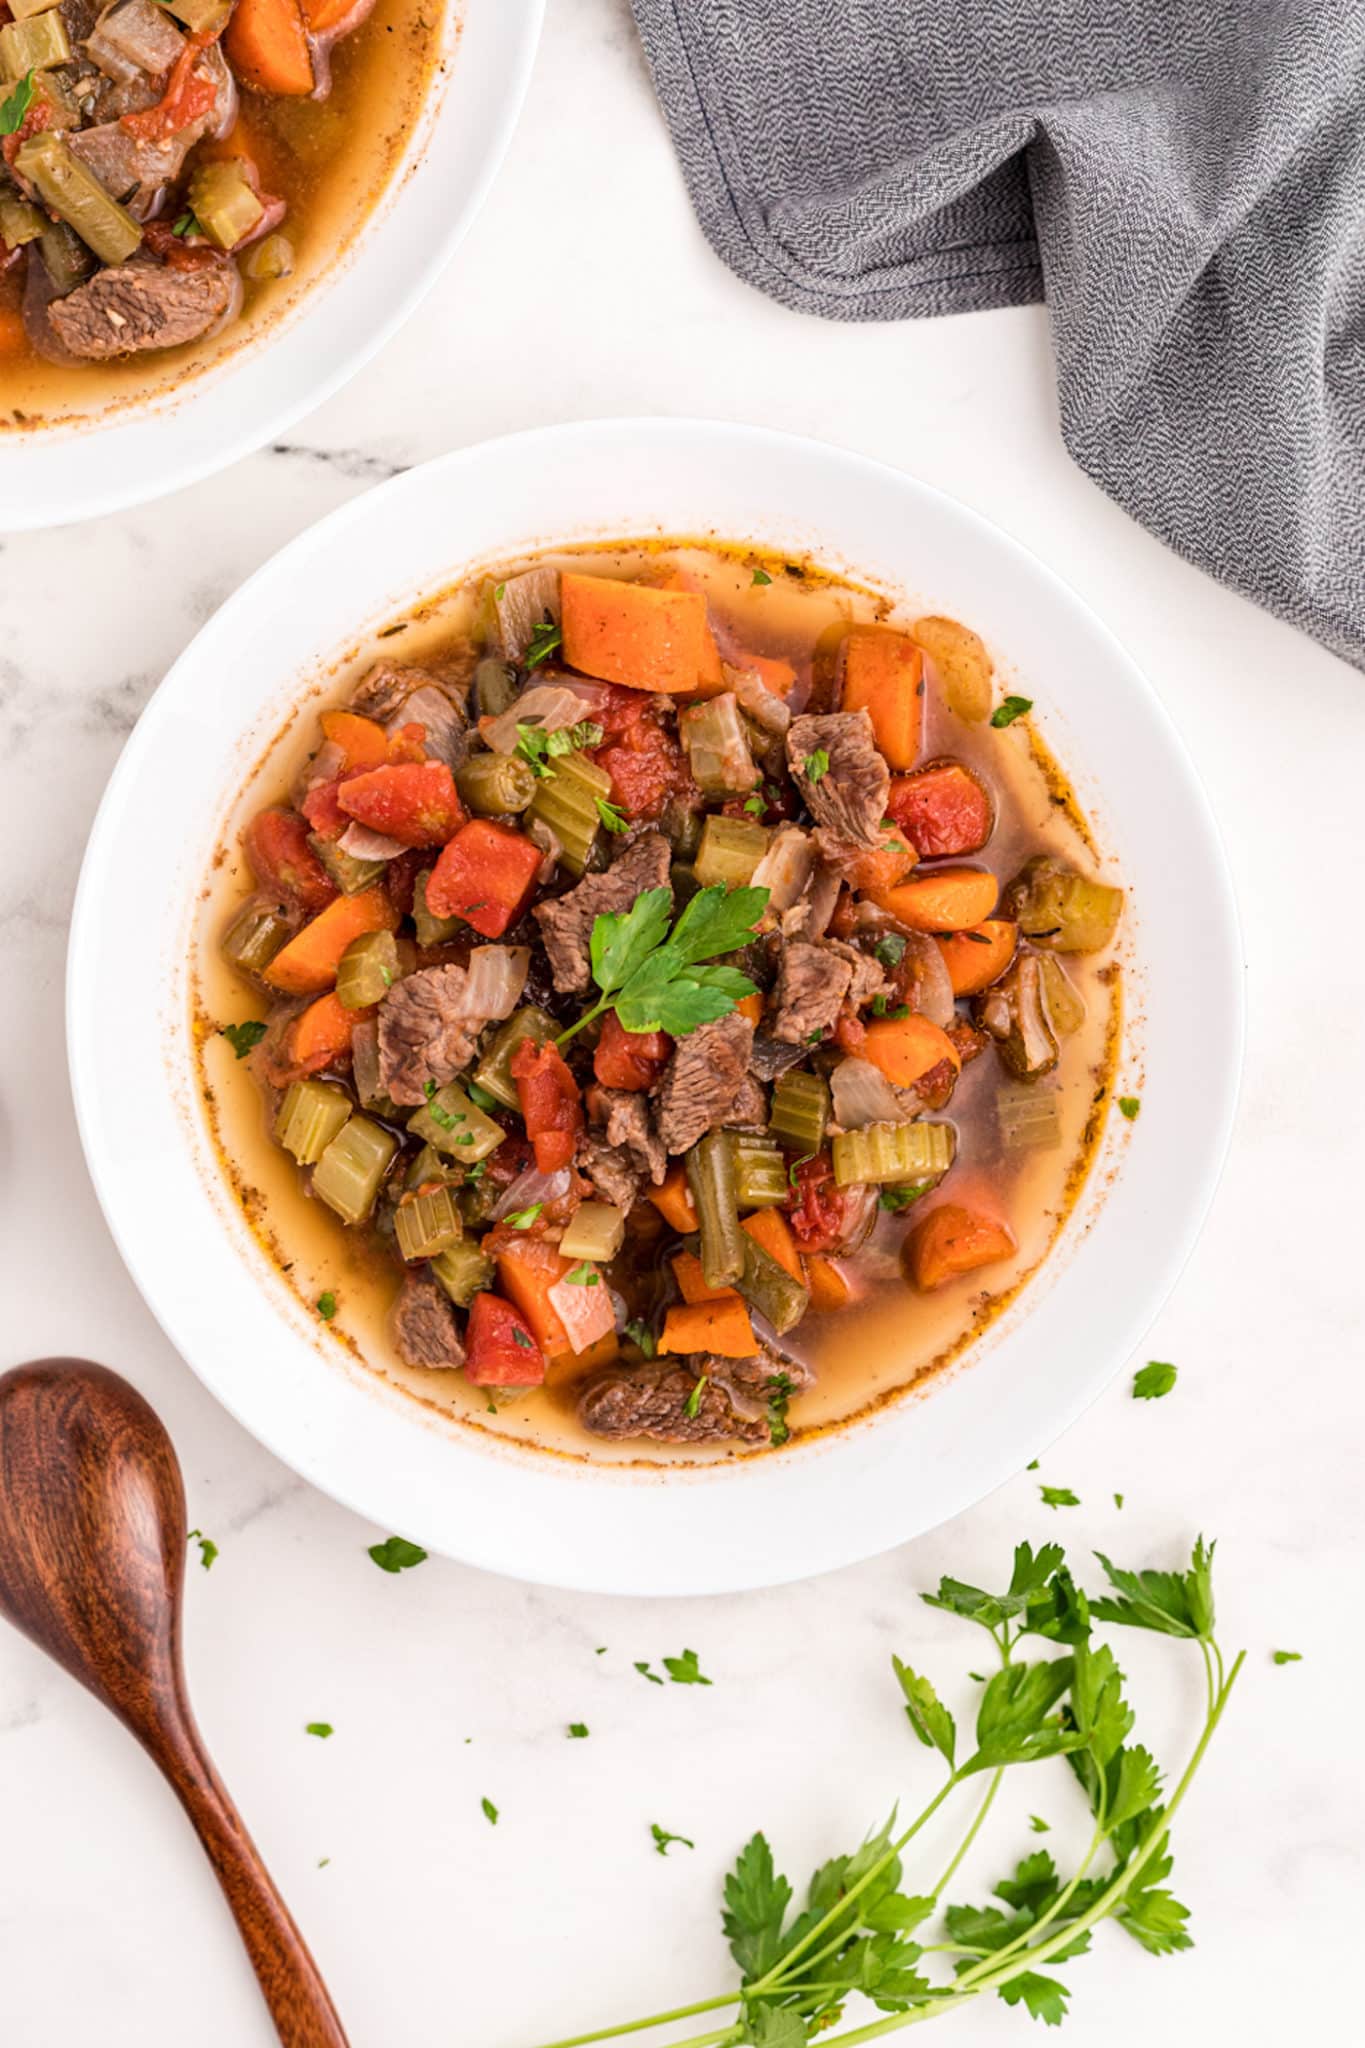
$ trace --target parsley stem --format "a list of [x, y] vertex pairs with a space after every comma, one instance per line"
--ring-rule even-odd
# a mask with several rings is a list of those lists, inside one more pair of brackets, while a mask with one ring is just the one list
[[936, 1901], [946, 1888], [971, 1847], [990, 1810], [1004, 1776], [1005, 1766], [1001, 1766], [995, 1771], [975, 1816], [958, 1849], [932, 1889], [931, 1895]]
[[[543, 2048], [585, 2048], [590, 2044], [622, 2036], [740, 2003], [745, 1994], [737, 1987], [728, 1993], [657, 2014], [642, 2020], [637, 2019], [545, 2044]], [[697, 2042], [678, 2044], [678, 2048], [697, 2048]], [[696, 2037], [698, 2042], [703, 2039], [714, 2040], [725, 2036]]]
[[580, 1030], [593, 1021], [613, 1004], [615, 997], [610, 995], [603, 997], [571, 1026], [557, 1036], [555, 1043], [557, 1047], [561, 1047], [574, 1037]]

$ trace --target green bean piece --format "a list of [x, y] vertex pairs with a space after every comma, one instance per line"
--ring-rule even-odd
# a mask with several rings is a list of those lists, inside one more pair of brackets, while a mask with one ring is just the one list
[[789, 1192], [786, 1160], [778, 1144], [768, 1136], [727, 1130], [726, 1135], [734, 1161], [736, 1199], [741, 1210], [784, 1205]]
[[700, 1225], [700, 1254], [705, 1284], [714, 1288], [733, 1285], [743, 1271], [745, 1234], [740, 1228], [735, 1183], [734, 1157], [726, 1132], [710, 1131], [686, 1154], [685, 1169]]
[[18, 81], [29, 73], [52, 69], [71, 62], [72, 51], [63, 16], [53, 8], [24, 19], [14, 21], [0, 30], [0, 75], [7, 81]]
[[39, 238], [47, 224], [46, 215], [10, 190], [0, 192], [0, 240], [10, 249], [15, 249]]
[[740, 714], [737, 698], [731, 693], [723, 693], [701, 703], [682, 709], [679, 714], [679, 733], [687, 750], [693, 779], [707, 796], [746, 795], [760, 780]]
[[295, 268], [295, 253], [293, 244], [287, 235], [278, 232], [267, 235], [240, 256], [239, 262], [244, 273], [252, 282], [267, 282], [289, 277]]
[[[70, 224], [104, 264], [117, 265], [127, 260], [142, 243], [142, 229], [127, 210], [112, 197], [57, 133], [42, 131], [30, 136], [20, 147], [14, 163], [21, 176], [34, 185], [44, 202]], [[0, 32], [0, 41], [15, 30], [32, 28], [61, 17], [49, 14]]]
[[792, 1070], [780, 1076], [774, 1084], [770, 1116], [770, 1131], [783, 1145], [801, 1155], [818, 1152], [823, 1144], [830, 1111], [830, 1092], [828, 1083], [824, 1078], [803, 1070]]
[[429, 949], [451, 942], [461, 928], [463, 921], [457, 917], [438, 917], [427, 908], [426, 893], [432, 870], [428, 869], [420, 872], [415, 880], [412, 913], [419, 947]]
[[597, 845], [600, 821], [599, 802], [610, 798], [611, 782], [609, 774], [576, 750], [545, 763], [553, 772], [538, 781], [529, 814], [539, 819], [553, 832], [561, 847], [563, 864], [576, 876], [584, 875]]
[[95, 266], [89, 250], [66, 221], [48, 223], [39, 239], [39, 250], [55, 296], [64, 297], [79, 286], [92, 272]]
[[1093, 952], [1101, 949], [1111, 941], [1123, 909], [1124, 891], [1086, 878], [1057, 856], [1036, 856], [1028, 861], [1005, 893], [1004, 914], [1017, 918], [1021, 932], [1038, 946], [1054, 952]]
[[325, 1149], [313, 1170], [312, 1191], [348, 1224], [359, 1224], [370, 1215], [385, 1175], [398, 1147], [398, 1138], [367, 1117], [355, 1114]]
[[[510, 708], [518, 694], [517, 672], [513, 666], [493, 656], [486, 656], [477, 663], [474, 673], [474, 692], [479, 713], [483, 716], [495, 717]], [[490, 584], [490, 614], [492, 609]]]
[[247, 974], [259, 975], [292, 935], [292, 925], [279, 909], [254, 900], [247, 903], [230, 925], [222, 941], [222, 952], [230, 964]]
[[336, 1084], [306, 1080], [292, 1083], [285, 1092], [274, 1126], [274, 1139], [302, 1166], [315, 1165], [349, 1120], [353, 1106], [346, 1090]]
[[1031, 1084], [1002, 1086], [997, 1095], [996, 1110], [1001, 1138], [1006, 1150], [1014, 1152], [1041, 1149], [1055, 1149], [1061, 1142], [1060, 1104], [1056, 1092]]
[[398, 950], [394, 934], [389, 931], [375, 931], [360, 935], [345, 948], [338, 965], [336, 981], [336, 994], [343, 1007], [354, 1010], [369, 1008], [380, 1001], [399, 976]]
[[463, 1223], [450, 1186], [444, 1185], [424, 1193], [406, 1195], [395, 1210], [395, 1231], [401, 1255], [406, 1261], [413, 1262], [435, 1256], [463, 1238]]
[[1040, 968], [1043, 998], [1054, 1032], [1060, 1037], [1069, 1036], [1081, 1028], [1086, 1016], [1086, 1005], [1071, 981], [1061, 963], [1052, 953], [1040, 955]]
[[767, 849], [771, 835], [766, 828], [749, 819], [712, 814], [705, 819], [695, 865], [699, 886], [706, 887], [721, 883], [731, 887], [747, 885]]
[[451, 1245], [430, 1261], [432, 1274], [455, 1304], [466, 1308], [476, 1294], [490, 1287], [494, 1278], [494, 1261], [482, 1249], [477, 1240], [465, 1237]]
[[744, 1268], [735, 1285], [743, 1299], [769, 1321], [778, 1335], [783, 1335], [798, 1324], [810, 1305], [809, 1290], [790, 1275], [782, 1265], [744, 1232]]
[[520, 1010], [499, 1027], [474, 1072], [474, 1081], [507, 1108], [519, 1111], [520, 1100], [516, 1084], [511, 1075], [511, 1062], [518, 1046], [528, 1038], [543, 1046], [558, 1033], [559, 1025], [542, 1009], [532, 1004]]
[[189, 207], [209, 240], [225, 252], [233, 249], [255, 231], [264, 217], [265, 207], [250, 183], [243, 161], [235, 157], [198, 164], [192, 173], [189, 185]]
[[312, 834], [307, 841], [330, 878], [344, 895], [354, 895], [373, 885], [383, 873], [386, 865], [384, 861], [358, 858], [345, 851], [338, 843], [319, 834]]
[[581, 1204], [565, 1227], [560, 1240], [559, 1251], [562, 1258], [573, 1260], [586, 1260], [601, 1264], [609, 1262], [617, 1255], [624, 1240], [626, 1216], [619, 1206], [590, 1200]]
[[956, 1149], [956, 1131], [951, 1123], [932, 1123], [920, 1119], [904, 1123], [876, 1123], [838, 1135], [833, 1139], [832, 1154], [835, 1182], [840, 1187], [858, 1183], [882, 1184], [917, 1181], [942, 1175], [952, 1165]]
[[450, 1083], [438, 1091], [409, 1119], [407, 1128], [416, 1137], [462, 1164], [471, 1165], [486, 1157], [502, 1143], [506, 1134], [499, 1125], [477, 1108], [458, 1085]]
[[495, 816], [524, 812], [531, 804], [536, 790], [536, 777], [529, 763], [518, 756], [486, 751], [472, 754], [455, 772], [456, 787], [467, 808], [476, 815]]

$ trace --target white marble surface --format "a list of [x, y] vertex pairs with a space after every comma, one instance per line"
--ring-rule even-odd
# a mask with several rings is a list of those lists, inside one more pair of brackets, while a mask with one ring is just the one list
[[[511, 2047], [703, 1994], [727, 1980], [714, 1914], [718, 1872], [754, 1825], [804, 1870], [931, 1782], [899, 1713], [886, 1662], [893, 1647], [951, 1678], [978, 1658], [914, 1599], [943, 1570], [991, 1573], [1020, 1534], [1172, 1558], [1199, 1528], [1218, 1536], [1225, 1639], [1250, 1649], [1246, 1678], [1179, 1834], [1178, 1886], [1195, 1911], [1197, 1950], [1157, 1964], [1113, 1932], [1071, 1969], [1073, 2048], [1182, 2043], [1359, 2039], [1345, 1964], [1357, 1941], [1364, 1830], [1356, 1707], [1365, 1670], [1354, 1606], [1362, 1545], [1361, 1068], [1365, 957], [1356, 937], [1359, 777], [1365, 758], [1365, 680], [1188, 568], [1127, 522], [1070, 466], [1056, 434], [1046, 317], [1037, 309], [915, 325], [837, 328], [790, 315], [738, 285], [710, 256], [692, 221], [622, 0], [555, 0], [521, 128], [489, 206], [423, 313], [353, 385], [279, 447], [182, 496], [94, 527], [0, 541], [0, 1287], [4, 1363], [51, 1352], [97, 1355], [130, 1374], [167, 1420], [183, 1459], [193, 1517], [222, 1547], [213, 1571], [190, 1570], [188, 1643], [194, 1693], [207, 1736], [314, 1946], [359, 2048]], [[303, 525], [400, 465], [526, 423], [633, 410], [706, 413], [808, 431], [894, 461], [957, 494], [1041, 551], [1135, 649], [1168, 698], [1213, 793], [1240, 886], [1252, 998], [1249, 1064], [1232, 1162], [1206, 1234], [1142, 1355], [1179, 1363], [1178, 1391], [1156, 1406], [1131, 1401], [1127, 1374], [1033, 1473], [911, 1550], [768, 1596], [656, 1606], [541, 1592], [439, 1563], [387, 1578], [364, 1555], [376, 1532], [294, 1479], [222, 1414], [163, 1340], [123, 1272], [88, 1186], [70, 1116], [61, 1016], [65, 927], [87, 827], [117, 752], [160, 674], [225, 594]], [[24, 1643], [4, 1633], [0, 1653], [0, 2039], [16, 2048], [254, 2048], [272, 2038], [211, 1879], [176, 1810], [126, 1736]], [[965, 1887], [978, 1892], [1031, 1843], [1021, 1816], [1073, 1806], [1059, 1771], [1007, 1813]], [[1173, 1737], [1196, 1697], [1140, 1645], [1127, 1657]], [[630, 1666], [689, 1644], [700, 1652], [712, 1689], [647, 1686]], [[1031, 2023], [997, 2005], [955, 2022], [961, 2041], [1016, 2040]], [[1082, 1508], [1047, 1514], [1037, 1478], [1074, 1486]], [[653, 1819], [696, 1840], [661, 1861], [648, 1838]], [[1301, 1650], [1303, 1663], [1274, 1668], [1275, 1645]], [[302, 1733], [319, 1717], [338, 1731], [326, 1744]]]

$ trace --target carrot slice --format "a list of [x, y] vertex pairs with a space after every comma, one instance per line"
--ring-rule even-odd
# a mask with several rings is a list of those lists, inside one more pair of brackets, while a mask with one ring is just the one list
[[906, 636], [876, 625], [852, 628], [843, 644], [842, 710], [867, 709], [873, 725], [877, 747], [892, 768], [907, 769], [914, 765], [921, 743], [924, 670], [923, 652]]
[[961, 996], [979, 993], [991, 985], [1008, 967], [1016, 949], [1018, 930], [1016, 923], [989, 919], [975, 927], [936, 937], [936, 942], [947, 965], [954, 995]]
[[921, 1014], [895, 1019], [875, 1019], [867, 1024], [859, 1052], [896, 1086], [909, 1087], [944, 1060], [950, 1061], [955, 1072], [961, 1069], [961, 1056], [946, 1032]]
[[711, 1302], [736, 1301], [739, 1297], [736, 1290], [730, 1287], [710, 1288], [705, 1281], [699, 1257], [695, 1253], [681, 1252], [673, 1257], [671, 1263], [684, 1303], [690, 1306]]
[[897, 825], [887, 822], [880, 828], [878, 846], [870, 849], [859, 847], [852, 842], [841, 841], [835, 854], [830, 856], [853, 890], [869, 894], [894, 888], [911, 872], [918, 860], [917, 852]]
[[871, 892], [872, 900], [908, 929], [932, 932], [951, 932], [974, 928], [989, 918], [996, 905], [999, 891], [995, 876], [984, 870], [960, 867], [938, 869], [888, 889]]
[[669, 1224], [681, 1234], [699, 1229], [699, 1221], [683, 1165], [679, 1163], [670, 1169], [663, 1183], [646, 1191], [649, 1199]]
[[561, 577], [561, 619], [564, 659], [573, 667], [590, 676], [645, 691], [679, 694], [696, 691], [700, 680], [715, 668], [714, 651], [703, 594], [566, 572]]
[[505, 1236], [500, 1232], [494, 1249], [500, 1290], [517, 1306], [546, 1358], [573, 1351], [564, 1324], [549, 1296], [549, 1291], [572, 1267], [546, 1239], [510, 1230]]
[[940, 1204], [914, 1226], [906, 1242], [905, 1257], [913, 1281], [922, 1291], [931, 1291], [951, 1280], [1014, 1255], [1018, 1244], [1009, 1226], [997, 1217], [953, 1203]]
[[667, 1311], [659, 1348], [663, 1353], [686, 1354], [707, 1352], [724, 1357], [748, 1357], [756, 1355], [758, 1347], [747, 1310], [736, 1294], [733, 1300], [674, 1306]]
[[288, 1063], [292, 1073], [301, 1078], [333, 1064], [349, 1055], [355, 1026], [370, 1015], [371, 1011], [347, 1009], [332, 990], [319, 997], [293, 1021], [287, 1033]]
[[394, 929], [398, 920], [386, 891], [378, 887], [335, 899], [277, 953], [264, 971], [264, 978], [271, 986], [292, 994], [319, 994], [334, 984], [340, 957], [352, 940], [368, 932]]
[[763, 995], [757, 992], [740, 1000], [737, 1005], [738, 1012], [747, 1019], [756, 1030], [761, 1022], [764, 1003]]
[[323, 713], [320, 722], [327, 739], [342, 749], [345, 756], [344, 771], [354, 776], [386, 765], [390, 759], [388, 734], [377, 721], [350, 711], [336, 710]]
[[309, 96], [315, 87], [314, 68], [300, 0], [238, 0], [224, 37], [224, 49], [238, 78], [258, 90], [275, 95]]
[[773, 1208], [763, 1208], [742, 1219], [741, 1228], [798, 1283], [805, 1284], [801, 1255], [790, 1227], [781, 1211]]
[[598, 1339], [580, 1354], [567, 1351], [551, 1356], [547, 1362], [547, 1376], [553, 1380], [581, 1377], [587, 1373], [614, 1362], [619, 1355], [619, 1339], [614, 1331]]
[[807, 1280], [810, 1291], [812, 1308], [818, 1312], [828, 1312], [846, 1308], [856, 1297], [854, 1287], [845, 1269], [827, 1256], [815, 1255], [807, 1260]]

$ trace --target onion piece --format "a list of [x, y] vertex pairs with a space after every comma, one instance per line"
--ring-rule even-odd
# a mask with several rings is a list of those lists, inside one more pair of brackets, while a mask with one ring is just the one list
[[500, 1221], [527, 1208], [560, 1200], [568, 1193], [572, 1181], [569, 1168], [561, 1168], [548, 1175], [533, 1166], [524, 1170], [506, 1189], [493, 1210], [493, 1221]]
[[386, 722], [385, 730], [392, 738], [408, 724], [419, 723], [424, 727], [424, 748], [429, 759], [442, 762], [453, 769], [461, 766], [468, 753], [467, 723], [462, 710], [442, 688], [427, 682], [409, 693]]
[[522, 995], [529, 971], [530, 949], [526, 947], [483, 946], [471, 949], [467, 964], [462, 1014], [488, 1021], [504, 1019], [510, 1015]]
[[573, 1352], [578, 1356], [616, 1329], [616, 1317], [611, 1294], [599, 1272], [594, 1274], [596, 1284], [577, 1284], [566, 1277], [547, 1289], [547, 1297], [563, 1323]]
[[344, 852], [359, 860], [389, 860], [406, 850], [404, 843], [393, 838], [365, 827], [357, 821], [351, 821], [337, 843]]
[[906, 950], [901, 962], [901, 976], [905, 999], [913, 1010], [945, 1030], [955, 1017], [955, 1003], [950, 974], [941, 949], [930, 935], [923, 933], [906, 933]]
[[890, 1081], [868, 1060], [855, 1056], [845, 1057], [834, 1069], [830, 1081], [834, 1119], [844, 1130], [855, 1130], [877, 1122], [898, 1123], [906, 1121], [899, 1099]]
[[346, 764], [347, 757], [344, 748], [335, 742], [327, 740], [306, 763], [297, 780], [294, 791], [295, 801], [298, 802], [312, 790], [322, 784], [339, 778]]
[[758, 671], [730, 665], [722, 662], [722, 670], [725, 681], [744, 709], [761, 726], [770, 732], [785, 734], [792, 715], [787, 703], [764, 684]]
[[750, 879], [751, 886], [769, 889], [768, 903], [764, 913], [765, 924], [799, 902], [811, 879], [814, 858], [810, 836], [799, 826], [788, 821], [778, 827]]
[[556, 685], [539, 685], [526, 690], [505, 712], [479, 721], [480, 735], [490, 749], [505, 754], [514, 753], [518, 742], [517, 724], [529, 724], [547, 733], [565, 729], [591, 717], [606, 701], [605, 690], [595, 686], [573, 689]]

